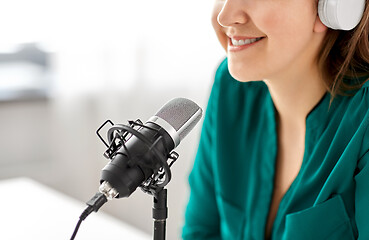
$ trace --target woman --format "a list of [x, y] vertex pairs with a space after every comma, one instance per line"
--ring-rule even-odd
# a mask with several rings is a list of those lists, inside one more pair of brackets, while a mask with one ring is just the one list
[[[359, 23], [350, 30], [332, 30], [337, 26], [330, 26], [324, 14], [326, 0], [263, 0], [217, 0], [213, 13], [212, 23], [220, 43], [226, 51], [227, 57], [218, 68], [207, 109], [195, 164], [189, 179], [191, 191], [183, 234], [183, 239], [315, 239], [369, 239], [369, 81], [369, 45], [368, 41], [369, 25], [369, 0], [345, 2], [349, 4], [362, 7], [354, 17]], [[349, 15], [354, 13], [348, 8]]]

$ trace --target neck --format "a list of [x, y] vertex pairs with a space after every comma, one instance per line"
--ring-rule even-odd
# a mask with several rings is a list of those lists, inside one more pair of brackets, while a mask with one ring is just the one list
[[305, 124], [306, 118], [309, 113], [318, 103], [326, 92], [323, 79], [320, 76], [318, 71], [308, 71], [308, 72], [296, 74], [294, 77], [288, 77], [277, 79], [270, 79], [264, 80], [268, 87], [276, 109], [277, 111], [279, 121], [288, 124], [298, 125]]

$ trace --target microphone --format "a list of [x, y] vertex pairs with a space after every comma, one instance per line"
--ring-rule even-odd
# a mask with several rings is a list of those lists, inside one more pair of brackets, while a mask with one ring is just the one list
[[[171, 177], [170, 167], [179, 156], [176, 152], [172, 151], [194, 127], [200, 121], [202, 114], [202, 110], [197, 104], [190, 100], [185, 98], [175, 98], [167, 103], [152, 117], [144, 124], [139, 120], [134, 121], [129, 121], [130, 126], [119, 124], [114, 125], [109, 119], [97, 130], [97, 134], [108, 148], [103, 155], [111, 161], [103, 168], [101, 175], [99, 191], [86, 203], [88, 206], [80, 216], [78, 222], [70, 240], [74, 239], [82, 222], [92, 211], [96, 212], [110, 199], [128, 197], [140, 186], [143, 191], [152, 194], [155, 198], [153, 211], [154, 223], [154, 239], [165, 239], [165, 220], [167, 216], [166, 201], [166, 189], [163, 188], [170, 181]], [[108, 122], [113, 125], [107, 132], [109, 144], [104, 141], [99, 132]], [[173, 160], [170, 164], [166, 163], [169, 159]]]
[[[140, 121], [132, 122], [130, 127], [123, 125], [113, 125], [108, 132], [108, 138], [111, 146], [104, 155], [112, 160], [103, 168], [101, 175], [99, 191], [105, 195], [108, 199], [128, 197], [135, 191], [138, 186], [141, 186], [142, 190], [150, 191], [152, 186], [159, 187], [163, 187], [170, 181], [171, 175], [167, 159], [177, 160], [178, 154], [172, 151], [194, 127], [200, 121], [202, 114], [202, 110], [197, 104], [190, 100], [185, 98], [175, 98], [167, 103], [152, 117], [143, 125]], [[117, 151], [113, 148], [119, 148]], [[118, 139], [118, 143], [114, 142]]]

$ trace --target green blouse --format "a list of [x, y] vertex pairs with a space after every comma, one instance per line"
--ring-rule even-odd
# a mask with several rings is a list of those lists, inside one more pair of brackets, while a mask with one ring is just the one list
[[[183, 239], [194, 240], [224, 239], [229, 240], [248, 239], [265, 240], [265, 228], [272, 198], [277, 150], [277, 137], [274, 106], [266, 85], [262, 82], [241, 83], [230, 77], [226, 59], [218, 68], [205, 116], [198, 150], [193, 169], [189, 178], [191, 193], [185, 216], [185, 224], [182, 235]], [[281, 201], [273, 226], [271, 239], [276, 240], [364, 239], [369, 240], [369, 82], [351, 96], [337, 96], [330, 106], [330, 96], [328, 92], [306, 118], [305, 153], [300, 171]]]

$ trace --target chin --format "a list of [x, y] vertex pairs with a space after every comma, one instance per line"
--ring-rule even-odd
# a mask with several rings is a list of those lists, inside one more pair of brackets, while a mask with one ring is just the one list
[[250, 70], [243, 68], [242, 71], [239, 69], [235, 68], [230, 65], [228, 66], [230, 74], [236, 81], [243, 82], [262, 81], [260, 80], [263, 79], [261, 75], [252, 71], [250, 68]]

